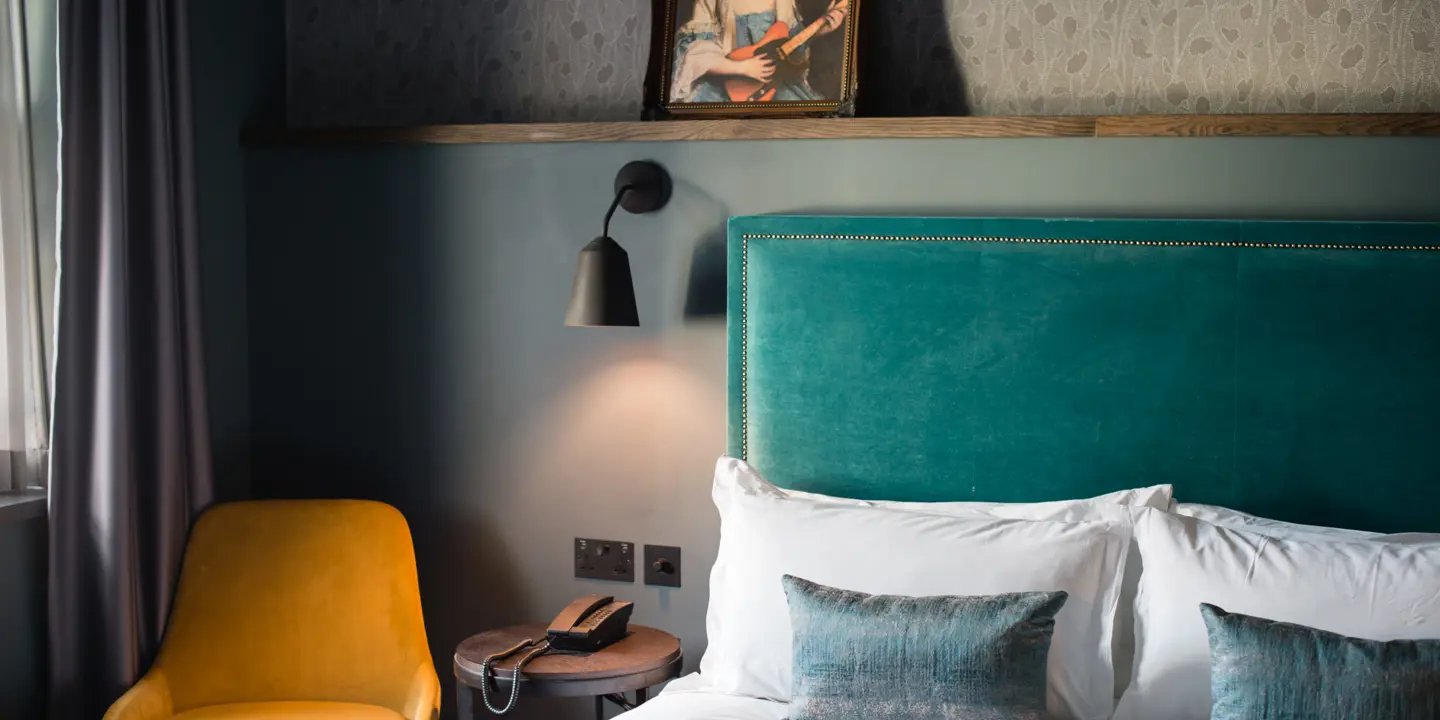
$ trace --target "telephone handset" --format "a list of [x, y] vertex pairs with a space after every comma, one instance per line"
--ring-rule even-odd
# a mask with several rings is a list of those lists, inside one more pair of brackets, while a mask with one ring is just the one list
[[556, 617], [547, 630], [548, 645], [552, 650], [575, 652], [592, 652], [597, 651], [625, 637], [628, 631], [628, 622], [633, 610], [633, 602], [616, 602], [612, 596], [592, 595], [577, 599]]
[[[545, 639], [529, 639], [507, 650], [487, 657], [482, 664], [481, 694], [486, 708], [494, 714], [505, 715], [513, 709], [518, 698], [521, 672], [525, 664], [547, 652], [588, 653], [597, 651], [622, 639], [628, 634], [628, 622], [633, 612], [633, 604], [629, 602], [617, 602], [611, 596], [591, 595], [574, 600], [553, 620], [547, 631]], [[525, 650], [529, 650], [513, 667], [509, 698], [505, 706], [497, 708], [490, 700], [490, 668], [492, 664]]]

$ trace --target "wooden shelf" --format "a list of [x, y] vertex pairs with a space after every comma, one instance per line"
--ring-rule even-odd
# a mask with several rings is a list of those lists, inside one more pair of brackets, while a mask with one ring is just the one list
[[1107, 137], [1284, 136], [1440, 136], [1440, 114], [1273, 114], [1269, 115], [1154, 115], [1110, 116], [1097, 118], [1096, 136]]
[[1186, 115], [959, 117], [819, 119], [717, 119], [646, 122], [451, 125], [362, 128], [254, 129], [244, 132], [245, 143], [259, 145], [360, 144], [428, 144], [685, 141], [815, 139], [897, 139], [1089, 137], [1311, 136], [1440, 136], [1440, 114], [1275, 114], [1271, 115]]

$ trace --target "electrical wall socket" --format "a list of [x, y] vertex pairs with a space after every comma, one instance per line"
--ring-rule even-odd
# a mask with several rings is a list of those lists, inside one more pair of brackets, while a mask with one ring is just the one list
[[581, 578], [634, 583], [635, 578], [634, 567], [634, 544], [629, 542], [609, 540], [576, 538], [574, 547], [575, 569], [575, 577]]

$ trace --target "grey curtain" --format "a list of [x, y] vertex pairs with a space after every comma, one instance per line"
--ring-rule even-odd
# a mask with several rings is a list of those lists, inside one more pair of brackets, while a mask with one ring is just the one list
[[51, 518], [51, 716], [93, 720], [141, 674], [155, 654], [164, 627], [186, 535], [193, 517], [211, 501], [211, 472], [202, 351], [186, 0], [59, 0], [62, 139], [61, 268], [52, 447]]

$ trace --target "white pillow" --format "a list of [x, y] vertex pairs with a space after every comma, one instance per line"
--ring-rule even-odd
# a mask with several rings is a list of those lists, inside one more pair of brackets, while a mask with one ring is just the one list
[[[1168, 511], [1173, 505], [1173, 486], [1167, 484], [1119, 491], [1087, 499], [1028, 503], [966, 502], [932, 502], [867, 501], [780, 488], [767, 481], [760, 473], [743, 461], [724, 457], [722, 462], [734, 476], [733, 481], [746, 492], [775, 497], [792, 497], [817, 501], [969, 517], [990, 517], [1071, 522], [1103, 519], [1131, 523], [1134, 519], [1123, 509], [1128, 506], [1146, 506]], [[1132, 610], [1142, 568], [1132, 540], [1130, 553], [1124, 568], [1120, 598], [1112, 636], [1112, 666], [1115, 682], [1112, 697], [1120, 697], [1132, 673], [1134, 648]]]
[[1206, 522], [1231, 528], [1255, 532], [1275, 537], [1328, 537], [1334, 539], [1371, 540], [1383, 537], [1377, 533], [1354, 530], [1297, 524], [1264, 518], [1224, 507], [1200, 504], [1179, 503], [1174, 510], [1177, 514], [1198, 519]]
[[[737, 483], [746, 491], [776, 497], [791, 497], [826, 502], [972, 517], [991, 517], [1072, 522], [1105, 519], [1132, 522], [1131, 515], [1121, 509], [1127, 506], [1146, 506], [1168, 511], [1173, 505], [1173, 487], [1169, 484], [1119, 491], [1087, 499], [1030, 503], [963, 502], [937, 502], [933, 503], [859, 500], [779, 488], [770, 483], [744, 461], [728, 459]], [[1125, 565], [1119, 607], [1112, 636], [1112, 665], [1115, 681], [1112, 697], [1120, 696], [1132, 673], [1133, 657], [1133, 606], [1141, 569], [1132, 541], [1131, 554]]]
[[1408, 542], [1333, 539], [1317, 536], [1281, 538], [1146, 509], [1138, 509], [1134, 532], [1145, 565], [1136, 602], [1136, 651], [1134, 675], [1116, 710], [1116, 720], [1207, 720], [1211, 713], [1210, 658], [1207, 630], [1198, 606], [1209, 602], [1232, 612], [1299, 624], [1348, 636], [1378, 640], [1440, 638], [1440, 541], [1413, 535]]
[[1073, 521], [1078, 520], [1095, 519], [1093, 509], [1117, 506], [1145, 506], [1165, 510], [1172, 506], [1173, 488], [1170, 484], [1118, 491], [1087, 499], [1028, 503], [964, 502], [928, 502], [868, 501], [836, 497], [775, 487], [756, 474], [757, 479], [777, 492], [797, 498], [912, 511], [948, 514], [964, 514], [983, 513], [997, 517], [1021, 519]]
[[908, 595], [972, 595], [1063, 590], [1070, 596], [1058, 617], [1050, 655], [1048, 704], [1053, 715], [1064, 718], [1108, 718], [1113, 710], [1112, 630], [1131, 531], [1128, 523], [1108, 520], [1069, 523], [944, 515], [796, 498], [755, 485], [756, 475], [740, 461], [723, 457], [717, 467], [713, 495], [722, 518], [721, 544], [712, 573], [707, 628], [710, 644], [701, 662], [701, 672], [713, 689], [728, 694], [788, 701], [791, 689], [791, 626], [780, 578], [787, 573], [827, 585], [863, 592]]

